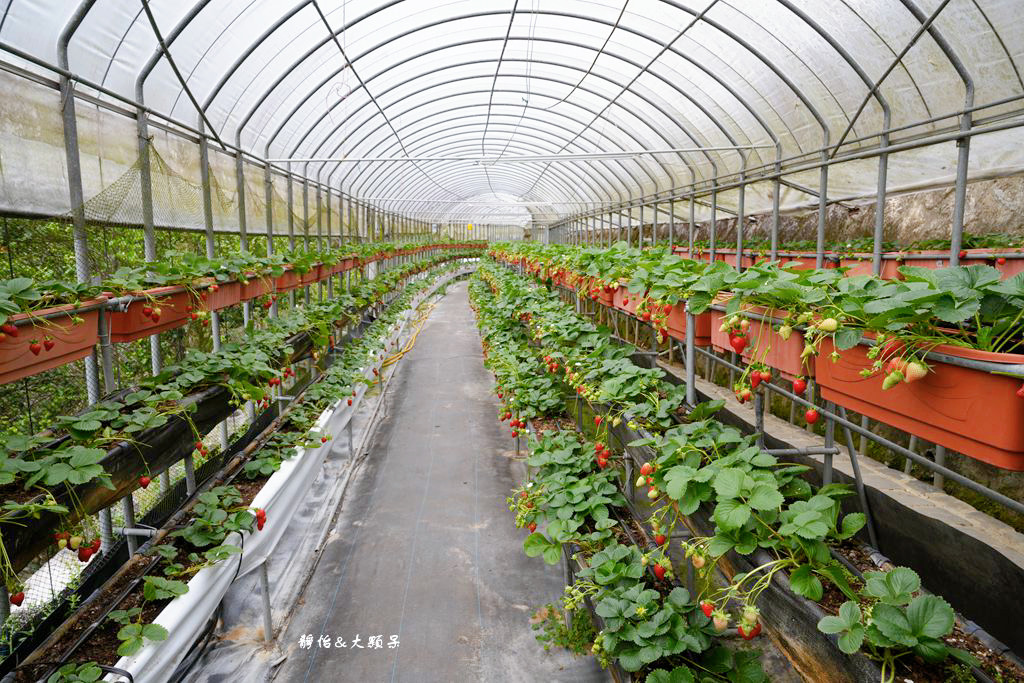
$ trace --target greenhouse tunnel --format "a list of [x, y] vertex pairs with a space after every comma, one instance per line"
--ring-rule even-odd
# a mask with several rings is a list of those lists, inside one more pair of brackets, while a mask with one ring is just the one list
[[601, 681], [667, 683], [1024, 681], [1024, 41], [1021, 0], [3, 0], [0, 4], [0, 471], [0, 683], [236, 681]]

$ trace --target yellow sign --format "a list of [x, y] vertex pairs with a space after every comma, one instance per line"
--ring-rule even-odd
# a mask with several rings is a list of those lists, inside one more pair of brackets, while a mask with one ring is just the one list
[[473, 230], [473, 224], [471, 223], [469, 223], [467, 227], [468, 232]]

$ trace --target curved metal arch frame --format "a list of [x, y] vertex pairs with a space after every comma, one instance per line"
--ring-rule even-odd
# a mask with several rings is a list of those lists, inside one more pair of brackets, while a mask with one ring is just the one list
[[[757, 56], [759, 60], [768, 65], [770, 69], [780, 77], [787, 86], [791, 88], [801, 101], [805, 103], [815, 116], [816, 119], [823, 123], [822, 119], [815, 109], [810, 104], [806, 97], [787, 79], [781, 73], [778, 69], [759, 53], [755, 51], [746, 43], [741, 39], [734, 35], [726, 32], [731, 37]], [[326, 43], [326, 41], [312, 51], [308, 52], [303, 58], [293, 64], [275, 83], [270, 90], [266, 91], [259, 101], [246, 117], [245, 122], [247, 122], [273, 89], [283, 81], [287, 74], [294, 70], [305, 58], [313, 53], [317, 49]], [[464, 18], [470, 18], [482, 16], [488, 16], [506, 14], [508, 12], [494, 11], [493, 12], [479, 13], [468, 15], [463, 15], [459, 17], [449, 17], [442, 21], [431, 24], [422, 25], [404, 33], [399, 36], [400, 37], [414, 33], [427, 27]], [[548, 12], [535, 12], [541, 14], [547, 14], [572, 18], [593, 22], [607, 24], [607, 22], [602, 21], [592, 18], [570, 13]], [[387, 43], [383, 43], [366, 51], [351, 61], [353, 63], [362, 57]], [[620, 27], [620, 29], [628, 31], [647, 39], [651, 37], [633, 29]], [[677, 50], [669, 48], [672, 52], [684, 58], [686, 61], [695, 63], [697, 61], [683, 55]], [[336, 34], [358, 23], [361, 19], [351, 22], [340, 29]], [[314, 92], [336, 75], [341, 71], [334, 73], [313, 90]], [[379, 73], [384, 73], [397, 65], [392, 64], [384, 71]], [[266, 148], [266, 155], [269, 156], [269, 142]], [[584, 45], [583, 48], [593, 50], [593, 47]], [[396, 37], [391, 37], [388, 42], [393, 41]], [[715, 98], [708, 96], [713, 101], [717, 101]], [[763, 123], [763, 119], [759, 118], [759, 122]], [[727, 108], [722, 107], [723, 111], [727, 111]], [[784, 118], [780, 116], [780, 121]], [[730, 90], [731, 95], [734, 92]], [[668, 0], [661, 0], [665, 2]]]
[[[530, 116], [520, 116], [513, 114], [506, 114], [502, 113], [494, 116], [515, 118], [525, 121], [538, 122], [550, 127], [555, 127], [568, 131], [568, 128], [558, 123]], [[421, 127], [409, 134], [415, 135], [441, 125], [447, 124], [458, 119], [455, 117], [436, 121]], [[459, 106], [438, 111], [408, 123], [411, 126], [438, 115], [460, 110]], [[524, 127], [524, 129], [551, 134], [550, 130], [530, 125]], [[608, 177], [602, 173], [607, 167], [595, 165], [591, 167], [597, 172], [601, 172], [600, 177], [608, 181]], [[607, 194], [618, 193], [618, 189], [610, 180]], [[475, 123], [467, 123], [447, 130], [453, 130], [464, 126], [479, 125]], [[615, 180], [625, 185], [625, 181], [614, 175]], [[615, 170], [616, 166], [609, 166], [608, 170]], [[442, 133], [445, 131], [437, 131], [429, 134]], [[586, 148], [578, 145], [582, 151]]]
[[[448, 133], [449, 134], [461, 128], [474, 127], [479, 127], [481, 122], [473, 122], [464, 124], [428, 134], [422, 138], [417, 139], [416, 143], [424, 143], [429, 138], [435, 135]], [[547, 134], [547, 131], [530, 126], [521, 126], [522, 130], [531, 132], [524, 136], [526, 139], [544, 142], [551, 142], [533, 133], [536, 132]], [[538, 144], [530, 149], [532, 153], [543, 153], [548, 150]], [[589, 182], [577, 181], [586, 186], [592, 193], [599, 194]], [[512, 127], [512, 124], [504, 123], [495, 123], [493, 127], [498, 128]], [[590, 181], [595, 179], [587, 173], [582, 174]], [[437, 125], [442, 125], [448, 121], [440, 121]], [[598, 177], [607, 182], [607, 179], [599, 175]], [[465, 140], [457, 140], [459, 144]], [[579, 203], [567, 201], [564, 203]], [[429, 142], [433, 143], [433, 139]], [[371, 189], [372, 186], [366, 189]], [[372, 180], [370, 182], [376, 182]]]
[[[363, 108], [361, 108], [352, 112], [328, 133], [321, 142], [315, 149], [318, 150], [322, 148], [330, 139], [336, 133], [344, 127], [349, 124], [351, 118], [361, 112]], [[467, 79], [464, 78], [457, 78], [436, 82], [415, 91], [411, 94], [417, 94], [425, 92], [435, 88], [461, 82]], [[459, 95], [472, 94], [478, 94], [486, 92], [511, 92], [525, 94], [526, 91], [520, 90], [500, 89], [496, 91], [492, 89], [482, 90], [465, 91]], [[352, 124], [353, 129], [357, 130], [369, 124], [369, 122], [374, 118], [371, 114], [362, 121]], [[669, 140], [655, 128], [648, 123], [647, 126], [653, 131], [655, 136], [660, 138], [668, 145], [670, 145]], [[563, 80], [545, 77], [535, 76], [534, 79], [539, 80], [543, 80], [562, 84], [566, 84], [568, 82]], [[374, 133], [380, 130], [381, 126], [377, 125], [369, 134], [363, 136], [363, 138], [353, 147], [357, 147], [364, 140]], [[434, 103], [443, 97], [431, 100], [427, 100], [417, 103], [417, 108], [423, 106]], [[585, 88], [580, 88], [580, 89], [590, 93], [599, 99], [604, 99], [601, 94]], [[576, 107], [593, 113], [593, 110], [578, 103], [571, 103]], [[672, 178], [673, 174], [662, 164], [660, 164], [664, 173], [667, 177]], [[386, 94], [403, 84], [396, 84], [381, 94]], [[415, 110], [413, 109], [407, 109], [398, 114], [399, 117]], [[691, 135], [690, 135], [680, 126], [680, 130], [683, 130], [692, 141], [693, 139]], [[621, 130], [614, 122], [609, 119], [609, 123], [616, 126], [616, 129]], [[668, 120], [673, 120], [669, 116], [659, 109], [660, 112], [668, 118]], [[441, 71], [452, 67], [441, 67], [436, 70]], [[690, 168], [690, 163], [683, 158], [683, 162]], [[370, 148], [373, 149], [378, 149], [380, 144], [384, 144], [383, 143], [376, 143], [377, 146]], [[694, 144], [699, 144], [695, 139]], [[652, 182], [656, 183], [653, 178], [651, 178]], [[484, 61], [481, 63], [488, 63], [488, 61]], [[340, 143], [344, 145], [344, 140]], [[340, 150], [340, 145], [336, 148]], [[341, 181], [344, 182], [344, 177]]]
[[[540, 195], [549, 194], [542, 201], [554, 204], [576, 204], [581, 205], [586, 202], [576, 202], [566, 198], [572, 196], [573, 187], [568, 180], [556, 177], [559, 188], [558, 193], [548, 190]], [[532, 179], [517, 170], [507, 169], [491, 170], [498, 177], [507, 177], [524, 180]], [[448, 161], [446, 162], [436, 162], [441, 166], [434, 166], [435, 170], [442, 169], [446, 170], [454, 168], [459, 164], [466, 162]], [[520, 143], [515, 143], [515, 149], [530, 152], [536, 152], [538, 148]], [[445, 201], [414, 195], [407, 197], [411, 200]], [[465, 144], [452, 148], [457, 151], [473, 149]], [[503, 192], [510, 194], [524, 194], [508, 190]], [[587, 185], [584, 181], [580, 184]], [[471, 141], [459, 141], [466, 143]]]
[[[621, 168], [623, 172], [630, 176], [631, 179], [639, 185], [639, 181], [635, 177], [630, 169], [621, 162], [617, 160], [611, 160]], [[424, 104], [430, 104], [434, 102], [441, 101], [450, 98], [446, 96], [442, 96], [426, 102]], [[350, 169], [340, 180], [341, 184], [344, 185], [349, 173], [353, 172]], [[345, 141], [341, 141], [331, 154], [336, 154], [344, 142]], [[653, 184], [657, 182], [650, 176], [648, 169], [643, 169], [644, 173], [646, 173]], [[472, 91], [464, 94], [479, 94], [486, 91], [481, 90], [479, 91]], [[460, 109], [456, 107], [448, 110], [443, 110], [439, 113], [445, 113], [448, 111], [456, 111]], [[521, 90], [513, 90], [510, 92], [521, 93], [526, 92]], [[627, 137], [635, 141], [637, 140], [627, 133]], [[581, 105], [575, 105], [585, 110], [587, 109]], [[430, 116], [437, 115], [438, 112], [434, 112]], [[602, 164], [603, 164], [610, 160], [602, 160]], [[560, 114], [558, 115], [568, 118], [564, 115]], [[503, 104], [498, 106], [508, 106]], [[408, 112], [402, 112], [402, 115]], [[373, 133], [371, 131], [368, 135]], [[411, 109], [406, 111], [412, 111]], [[389, 147], [384, 149], [390, 149]], [[356, 183], [354, 179], [353, 183]], [[357, 176], [358, 181], [359, 176]], [[338, 166], [340, 166], [339, 162]]]
[[[416, 92], [424, 92], [433, 88], [459, 82], [464, 79], [451, 79], [453, 80], [440, 82], [424, 88]], [[379, 125], [361, 138], [353, 147], [356, 147], [373, 134], [380, 130]], [[502, 88], [493, 92], [509, 92], [515, 94], [525, 94], [526, 91], [519, 89], [514, 89]], [[417, 107], [426, 105], [449, 98], [451, 96], [444, 96], [431, 100], [427, 100], [418, 104]], [[480, 94], [486, 92], [492, 92], [491, 90], [470, 90], [459, 94], [464, 95]], [[641, 164], [638, 164], [648, 176], [653, 185], [657, 186], [657, 181], [651, 176], [649, 171]], [[665, 167], [663, 163], [658, 163], [668, 178], [673, 178], [674, 174]], [[574, 106], [585, 111], [593, 112], [593, 110], [578, 103], [574, 103]], [[541, 80], [547, 80], [558, 83], [566, 84], [568, 82], [557, 79], [551, 79], [545, 78]], [[670, 145], [669, 139], [661, 135], [655, 135], [662, 139], [666, 145]], [[398, 115], [400, 116], [415, 110], [413, 109], [406, 109]], [[683, 161], [693, 174], [693, 167], [684, 159]], [[336, 149], [335, 154], [346, 141], [346, 140], [342, 140]], [[700, 144], [688, 134], [687, 135], [696, 145]], [[338, 130], [347, 122], [343, 122], [334, 130]], [[636, 142], [636, 138], [631, 135], [626, 136], [630, 138]], [[379, 144], [371, 149], [380, 149]], [[343, 184], [348, 174], [342, 178]], [[392, 148], [392, 145], [384, 149]]]
[[[420, 72], [413, 76], [390, 86], [377, 95], [383, 96], [411, 82], [451, 69], [492, 63], [498, 61], [493, 59], [481, 59], [453, 63]], [[650, 74], [666, 85], [672, 88], [696, 107], [718, 128], [728, 136], [725, 126], [689, 93], [675, 85], [673, 81], [655, 74]], [[584, 69], [571, 65], [540, 59], [505, 58], [501, 61], [508, 63], [523, 63], [548, 65], [584, 73]], [[314, 122], [308, 127], [306, 132], [292, 148], [291, 155], [295, 154], [297, 150], [323, 119], [341, 103], [337, 103], [329, 108]], [[367, 83], [395, 68], [403, 67], [415, 60], [428, 54], [436, 54], [439, 50], [415, 54], [398, 62], [387, 69], [367, 79]], [[578, 42], [560, 39], [545, 38], [536, 40], [541, 42], [565, 45], [586, 50], [594, 48]], [[494, 42], [491, 38], [461, 41], [447, 45], [443, 49], [472, 45], [484, 42]], [[635, 61], [606, 50], [604, 53], [632, 66], [640, 67]], [[615, 79], [595, 72], [591, 74], [609, 83], [622, 87]], [[435, 86], [458, 81], [450, 80], [440, 82], [413, 92], [414, 95]], [[668, 120], [685, 133], [685, 127], [675, 122], [675, 117], [667, 116]], [[345, 122], [362, 112], [361, 107], [346, 116]], [[588, 89], [578, 88], [591, 93], [601, 99], [608, 99], [603, 95]], [[332, 135], [342, 126], [337, 126], [328, 136]], [[485, 74], [471, 78], [486, 78]], [[630, 91], [636, 96], [638, 91]], [[524, 40], [519, 37], [511, 40]], [[530, 77], [540, 79], [539, 75]]]
[[[958, 63], [955, 53], [951, 53], [948, 49], [948, 45], [942, 45], [943, 48], [947, 56], [956, 67]], [[934, 29], [936, 27], [930, 27], [929, 32], [936, 41], [937, 42], [945, 43], [944, 41], [940, 41]], [[971, 85], [972, 85], [969, 80], [969, 74], [965, 79], [965, 84], [967, 87], [968, 93], [968, 97], [970, 97]], [[680, 6], [676, 3], [667, 3], [685, 11], [690, 11], [687, 8]], [[966, 121], [966, 125], [969, 129], [970, 125], [969, 118], [969, 114], [962, 117]], [[374, 12], [382, 10], [397, 3], [391, 3], [385, 7], [377, 8]], [[87, 1], [83, 2], [83, 6], [87, 5], [91, 6], [93, 3]], [[83, 17], [90, 10], [86, 9], [81, 13]], [[727, 35], [730, 35], [735, 41], [736, 36], [730, 34], [726, 31]], [[912, 4], [905, 2], [903, 3], [909, 7]], [[722, 31], [722, 27], [716, 25], [716, 28], [720, 28], [718, 29]], [[71, 33], [73, 36], [74, 30], [72, 27]], [[962, 77], [965, 74], [961, 73]], [[918, 17], [920, 21], [920, 16], [918, 16]], [[712, 21], [712, 25], [715, 25]], [[79, 18], [79, 23], [81, 20]], [[662, 0], [667, 1], [668, 0]]]

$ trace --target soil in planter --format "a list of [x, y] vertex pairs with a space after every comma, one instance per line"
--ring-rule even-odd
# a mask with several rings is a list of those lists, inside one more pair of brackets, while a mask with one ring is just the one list
[[574, 420], [563, 416], [556, 416], [554, 417], [543, 417], [533, 418], [531, 421], [538, 432], [549, 431], [576, 431]]
[[[109, 605], [107, 600], [95, 599], [81, 611], [80, 616], [74, 625], [44, 653], [40, 661], [28, 667], [19, 667], [16, 673], [17, 683], [31, 683], [39, 679], [57, 662], [57, 658], [62, 654], [97, 620], [107, 613]], [[114, 664], [117, 660], [116, 650], [120, 643], [116, 637], [119, 625], [112, 621], [97, 628], [75, 653], [68, 660], [86, 662], [91, 659], [103, 664]], [[118, 594], [141, 575], [150, 562], [150, 558], [137, 556], [131, 560], [134, 565], [114, 582], [105, 593], [110, 596]], [[99, 658], [104, 654], [102, 648], [94, 650], [93, 641], [101, 642], [108, 639], [103, 635], [108, 631], [113, 643], [104, 659]], [[119, 609], [126, 609], [135, 605], [138, 598], [138, 592], [133, 592], [120, 603]], [[147, 620], [152, 620], [159, 611], [158, 607], [157, 612], [146, 616]]]
[[[976, 637], [968, 634], [956, 623], [952, 633], [944, 639], [948, 646], [968, 651], [981, 663], [980, 668], [996, 681], [1024, 681], [1024, 669], [989, 648]], [[907, 657], [898, 661], [897, 679], [905, 678], [917, 683], [943, 683], [953, 680], [955, 661], [951, 659], [941, 665], [931, 665], [916, 657]], [[862, 572], [879, 571], [865, 547], [858, 543], [847, 541], [834, 549]], [[823, 610], [831, 614], [838, 614], [839, 607], [848, 599], [829, 582], [823, 582], [826, 588], [823, 598], [819, 603]]]

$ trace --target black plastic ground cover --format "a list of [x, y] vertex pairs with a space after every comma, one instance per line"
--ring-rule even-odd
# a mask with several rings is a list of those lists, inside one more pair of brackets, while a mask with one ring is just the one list
[[[998, 549], [967, 534], [955, 527], [902, 503], [865, 482], [865, 491], [871, 511], [880, 551], [897, 564], [913, 567], [922, 578], [922, 582], [950, 602], [958, 612], [976, 623], [1015, 652], [1024, 652], [1024, 629], [1021, 625], [1020, 605], [1024, 595], [1024, 569], [1005, 557]], [[803, 477], [814, 485], [821, 486], [823, 467], [821, 462], [811, 457], [795, 455], [786, 458], [811, 468]], [[752, 433], [752, 425], [726, 407], [716, 413], [716, 418], [747, 433]], [[796, 446], [766, 432], [764, 436], [766, 448], [792, 448]], [[858, 498], [851, 496], [842, 501], [843, 512], [862, 512]], [[834, 469], [833, 482], [855, 486], [854, 478]], [[652, 368], [651, 357], [637, 354], [633, 362]], [[672, 373], [665, 373], [667, 380], [678, 385], [685, 381]], [[867, 530], [860, 530], [858, 539], [868, 544]], [[712, 400], [709, 396], [698, 391], [698, 401]]]

